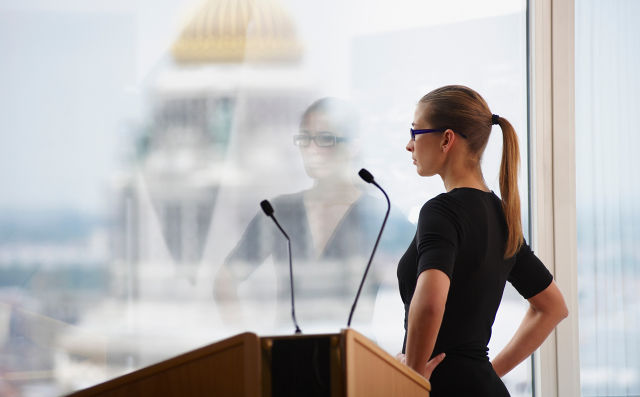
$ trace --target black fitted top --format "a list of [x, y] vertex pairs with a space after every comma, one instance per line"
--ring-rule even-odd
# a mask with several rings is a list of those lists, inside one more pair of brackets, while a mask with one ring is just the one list
[[[486, 358], [492, 325], [501, 300], [506, 281], [510, 282], [523, 297], [528, 299], [545, 289], [552, 281], [552, 276], [525, 242], [515, 256], [505, 260], [503, 256], [507, 235], [507, 227], [500, 199], [493, 193], [470, 188], [457, 188], [429, 200], [421, 209], [415, 237], [399, 262], [397, 272], [401, 297], [405, 305], [405, 332], [407, 328], [409, 308], [419, 274], [428, 269], [438, 269], [447, 274], [451, 280], [443, 320], [436, 341], [433, 356], [443, 352], [475, 358]], [[405, 338], [404, 353], [406, 346], [406, 331]]]

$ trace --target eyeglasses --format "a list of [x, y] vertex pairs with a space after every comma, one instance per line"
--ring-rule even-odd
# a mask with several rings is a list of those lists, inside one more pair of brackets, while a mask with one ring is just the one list
[[308, 147], [312, 140], [319, 147], [330, 147], [334, 146], [338, 143], [347, 141], [346, 138], [336, 136], [328, 132], [320, 132], [316, 135], [304, 134], [298, 134], [293, 136], [293, 142], [295, 146], [302, 147]]
[[[412, 128], [410, 128], [410, 132], [412, 140], [415, 141], [415, 136], [421, 134], [439, 132], [443, 132], [447, 130], [445, 129], [421, 129], [415, 130]], [[457, 132], [457, 134], [466, 139], [467, 139], [467, 136], [462, 133]]]

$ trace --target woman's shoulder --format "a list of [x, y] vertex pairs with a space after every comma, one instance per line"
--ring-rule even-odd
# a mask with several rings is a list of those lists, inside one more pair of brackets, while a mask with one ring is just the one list
[[279, 195], [271, 199], [274, 205], [278, 205], [282, 206], [298, 204], [303, 202], [304, 194], [303, 190], [299, 192], [292, 193]]
[[474, 215], [474, 206], [478, 206], [479, 192], [489, 197], [493, 193], [489, 192], [485, 192], [475, 189], [454, 189], [448, 192], [439, 194], [426, 202], [421, 209], [419, 222], [431, 220], [447, 221], [456, 225], [456, 227], [466, 230], [473, 223]]
[[279, 213], [282, 216], [292, 217], [296, 218], [302, 216], [306, 211], [304, 205], [304, 197], [302, 192], [295, 192], [297, 193], [286, 194], [280, 195], [275, 197], [270, 200], [276, 213], [277, 217]]
[[456, 212], [463, 211], [469, 200], [467, 198], [464, 194], [462, 196], [456, 189], [449, 192], [441, 193], [427, 201], [422, 207], [422, 211], [428, 212], [430, 211], [443, 212], [441, 211], [449, 212], [454, 211]]
[[460, 219], [466, 217], [466, 211], [464, 207], [464, 203], [454, 196], [447, 193], [442, 193], [428, 200], [421, 208], [419, 218], [419, 222], [435, 218], [448, 220], [456, 223], [460, 222]]

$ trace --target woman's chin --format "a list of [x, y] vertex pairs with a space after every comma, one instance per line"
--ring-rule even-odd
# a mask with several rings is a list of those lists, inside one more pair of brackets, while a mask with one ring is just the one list
[[341, 176], [344, 174], [345, 170], [341, 169], [335, 169], [328, 167], [325, 164], [325, 167], [314, 167], [308, 166], [304, 168], [308, 176], [312, 179], [320, 181], [326, 180], [330, 180], [341, 179]]
[[416, 172], [417, 170], [418, 175], [424, 177], [429, 177], [435, 175], [435, 172], [431, 172], [420, 167], [417, 167]]

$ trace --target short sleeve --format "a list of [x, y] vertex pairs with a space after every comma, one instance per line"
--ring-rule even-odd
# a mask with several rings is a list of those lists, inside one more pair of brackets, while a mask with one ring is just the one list
[[516, 255], [515, 263], [507, 279], [514, 287], [525, 299], [529, 299], [545, 289], [550, 285], [553, 280], [553, 276], [551, 274], [540, 260], [532, 251], [525, 241]]
[[437, 269], [443, 271], [451, 280], [460, 239], [460, 230], [459, 223], [451, 204], [447, 202], [443, 195], [440, 195], [426, 203], [421, 210], [417, 228], [416, 243], [418, 254], [418, 259], [417, 276], [427, 269]]

